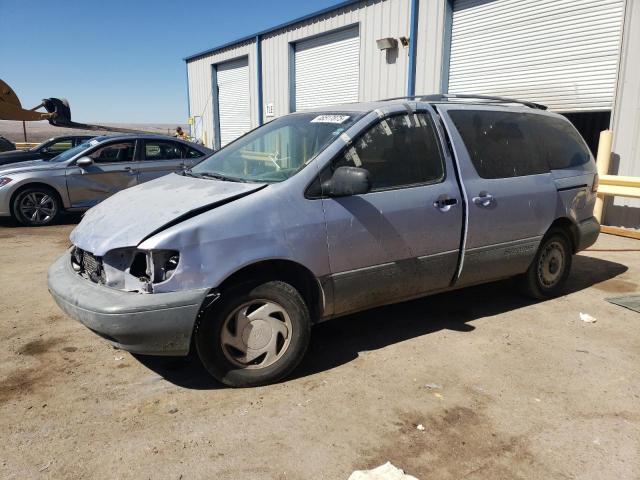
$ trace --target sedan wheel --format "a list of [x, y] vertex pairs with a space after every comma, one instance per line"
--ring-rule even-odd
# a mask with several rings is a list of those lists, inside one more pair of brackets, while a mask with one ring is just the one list
[[39, 226], [51, 224], [56, 218], [60, 209], [59, 202], [56, 195], [53, 192], [46, 189], [30, 188], [19, 193], [14, 201], [13, 208], [14, 214], [17, 220], [21, 223], [28, 226]]

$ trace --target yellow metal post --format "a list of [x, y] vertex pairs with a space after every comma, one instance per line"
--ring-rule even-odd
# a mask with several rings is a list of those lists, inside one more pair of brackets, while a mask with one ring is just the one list
[[[596, 160], [597, 166], [597, 172], [600, 177], [609, 173], [609, 168], [610, 164], [613, 132], [610, 130], [605, 130], [600, 133], [600, 135]], [[602, 222], [603, 206], [604, 199], [602, 195], [598, 195], [594, 209], [594, 215], [600, 223]]]

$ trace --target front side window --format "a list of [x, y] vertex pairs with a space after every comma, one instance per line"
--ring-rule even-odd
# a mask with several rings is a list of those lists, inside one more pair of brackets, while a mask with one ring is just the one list
[[132, 161], [134, 157], [135, 141], [123, 141], [125, 142], [112, 143], [97, 149], [88, 155], [88, 156], [92, 158], [95, 163], [102, 163], [123, 162]]
[[373, 191], [436, 182], [444, 177], [443, 160], [432, 119], [428, 114], [422, 113], [412, 114], [405, 113], [384, 118], [355, 140], [354, 144], [350, 147], [332, 163], [332, 170], [342, 166], [360, 167], [369, 171]]
[[72, 148], [73, 144], [72, 139], [68, 138], [66, 139], [61, 139], [52, 143], [46, 147], [45, 146], [45, 151], [49, 153], [57, 155], [58, 154], [66, 151]]
[[283, 181], [294, 175], [308, 164], [317, 155], [359, 119], [363, 115], [352, 112], [328, 112], [326, 113], [315, 113], [293, 114], [278, 118], [250, 132], [204, 160], [187, 173], [196, 176], [222, 176], [228, 179], [241, 181], [274, 182]]
[[174, 142], [164, 141], [145, 141], [145, 160], [170, 160], [183, 158], [183, 153], [182, 146]]
[[486, 179], [505, 178], [539, 174], [549, 172], [549, 168], [544, 155], [540, 149], [540, 141], [535, 134], [536, 124], [534, 115], [516, 112], [485, 110], [456, 110], [448, 112], [464, 143], [479, 176]]

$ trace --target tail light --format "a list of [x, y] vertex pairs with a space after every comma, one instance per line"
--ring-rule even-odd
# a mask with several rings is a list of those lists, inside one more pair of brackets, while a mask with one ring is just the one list
[[592, 193], [596, 193], [598, 189], [599, 183], [599, 175], [596, 173], [593, 180], [592, 187], [591, 189]]

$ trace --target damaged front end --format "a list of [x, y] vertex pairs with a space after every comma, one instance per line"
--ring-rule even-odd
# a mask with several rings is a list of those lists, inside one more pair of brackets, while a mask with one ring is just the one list
[[155, 285], [160, 284], [170, 279], [179, 267], [180, 261], [180, 252], [173, 250], [142, 250], [134, 247], [128, 248], [120, 248], [109, 251], [102, 257], [93, 254], [74, 245], [71, 250], [71, 266], [76, 273], [93, 283], [129, 292], [148, 293], [153, 293]]

